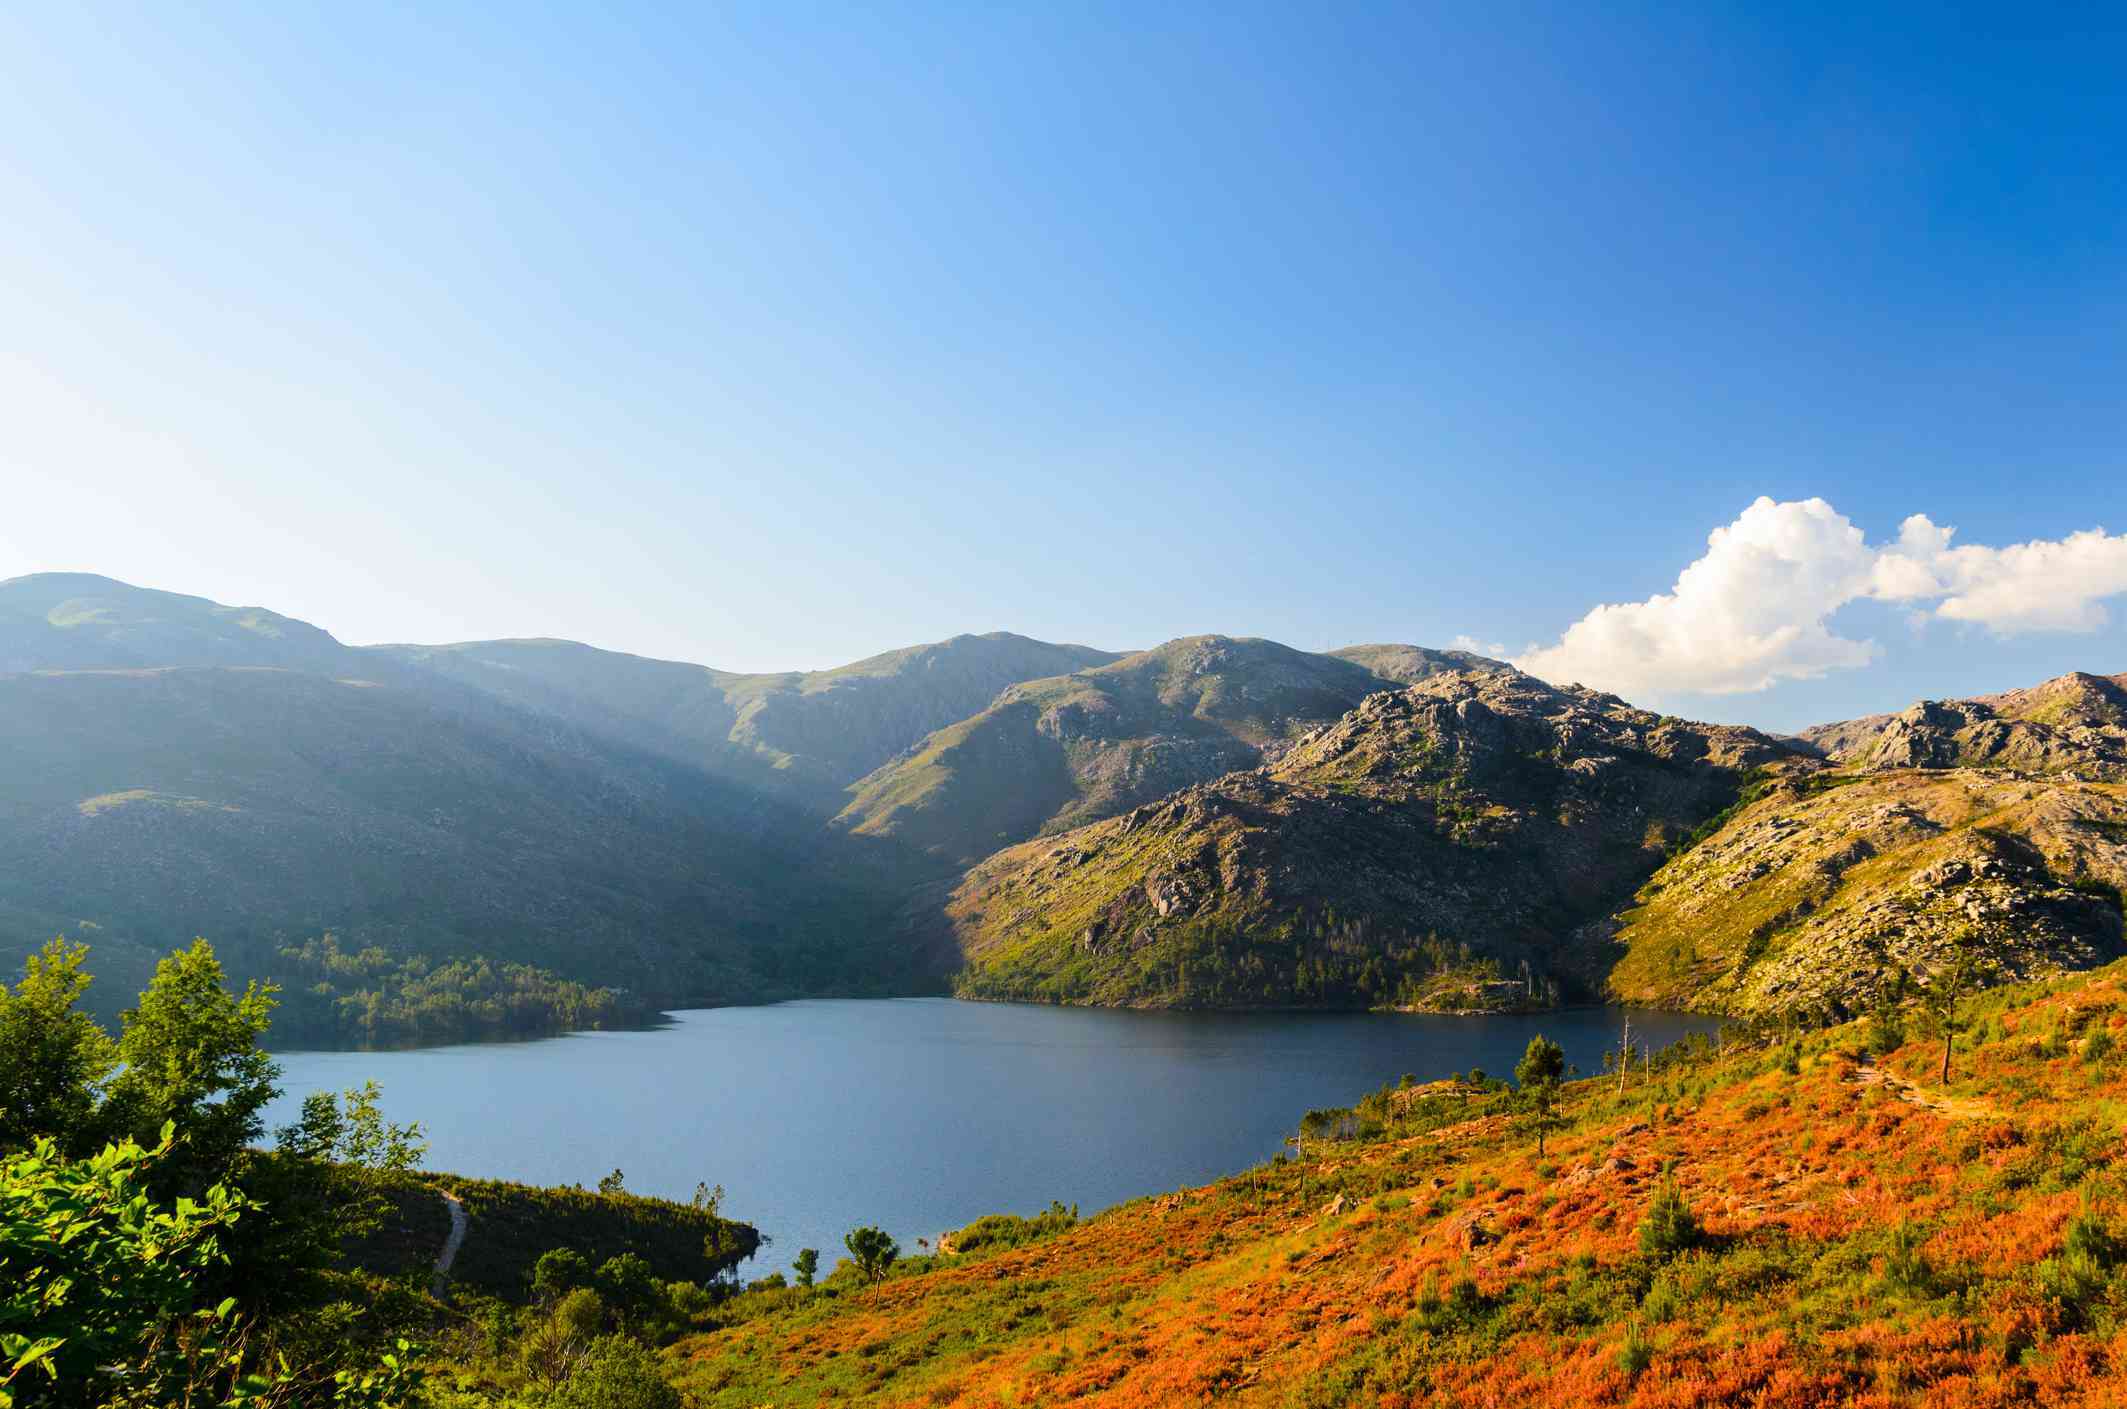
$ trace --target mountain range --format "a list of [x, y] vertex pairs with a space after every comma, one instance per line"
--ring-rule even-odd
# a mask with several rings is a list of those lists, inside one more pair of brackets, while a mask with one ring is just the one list
[[294, 618], [79, 574], [41, 574], [0, 584], [0, 964], [57, 932], [91, 940], [108, 992], [129, 992], [153, 956], [198, 933], [217, 940], [233, 966], [342, 1008], [382, 1002], [290, 957], [325, 933], [372, 970], [424, 974], [457, 960], [504, 964], [668, 1007], [822, 993], [925, 992], [1127, 1005], [1500, 1007], [1604, 997], [1735, 1012], [1854, 1011], [1895, 971], [1923, 972], [1978, 935], [2013, 976], [2086, 966], [2121, 953], [2121, 889], [2127, 886], [2127, 676], [2071, 675], [2021, 691], [1817, 727], [1792, 738], [1673, 719], [1581, 687], [1559, 688], [1469, 652], [1374, 644], [1318, 654], [1256, 639], [1197, 635], [1129, 654], [992, 632], [907, 648], [827, 671], [746, 675], [545, 639], [353, 648]]

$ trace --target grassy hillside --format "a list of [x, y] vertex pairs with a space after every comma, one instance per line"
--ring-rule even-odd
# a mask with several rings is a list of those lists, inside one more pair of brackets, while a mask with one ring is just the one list
[[1937, 1085], [1941, 1044], [1918, 1039], [1871, 1061], [1862, 1027], [1676, 1049], [1620, 1085], [1608, 1076], [1570, 1084], [1544, 1155], [1509, 1092], [1455, 1082], [1377, 1092], [1346, 1114], [1325, 1113], [1304, 1156], [1121, 1206], [1049, 1239], [993, 1252], [916, 1259], [874, 1290], [840, 1279], [825, 1294], [758, 1293], [718, 1308], [711, 1327], [668, 1352], [671, 1373], [705, 1406], [1070, 1404], [1102, 1407], [1214, 1402], [1296, 1409], [1352, 1405], [1715, 1406], [2118, 1404], [2121, 1337], [2127, 1333], [2127, 1210], [2119, 1203], [2117, 1113], [2127, 1094], [2127, 979], [2117, 967], [2043, 987], [1998, 990], [1968, 1008], [1948, 1087]]
[[1320, 656], [1261, 640], [1208, 636], [1181, 639], [1100, 667], [1012, 687], [981, 712], [934, 733], [917, 748], [857, 783], [839, 822], [860, 835], [889, 837], [965, 864], [1016, 841], [1098, 820], [1232, 771], [1254, 767], [1302, 733], [1336, 718], [1376, 691], [1463, 664], [1465, 655], [1405, 646], [1368, 646]]
[[844, 806], [847, 786], [933, 731], [975, 713], [1013, 683], [1106, 663], [1117, 656], [1088, 647], [1051, 644], [1000, 632], [901, 649], [830, 670], [746, 675], [622, 654], [564, 641], [520, 640], [374, 648], [378, 655], [571, 723], [598, 735], [754, 786], [827, 814]]
[[909, 985], [923, 976], [886, 933], [891, 903], [883, 876], [797, 813], [700, 773], [623, 749], [468, 692], [251, 667], [0, 676], [0, 749], [11, 784], [0, 798], [0, 964], [60, 931], [94, 941], [100, 993], [132, 992], [150, 956], [205, 934], [239, 973], [272, 975], [280, 948], [333, 930], [350, 948], [513, 961], [665, 1003], [731, 1001], [796, 990]]
[[260, 608], [223, 606], [203, 598], [137, 588], [92, 574], [46, 573], [0, 581], [0, 675], [31, 670], [191, 665], [264, 665], [332, 672], [359, 670], [359, 657], [319, 628]]
[[958, 985], [965, 996], [1182, 1006], [1281, 1005], [1482, 1007], [1549, 1000], [1598, 976], [1572, 931], [1628, 897], [1675, 843], [1734, 801], [1750, 769], [1788, 755], [1785, 747], [1754, 731], [1669, 720], [1586, 690], [1561, 691], [1513, 671], [1445, 675], [1402, 692], [1377, 694], [1332, 726], [1310, 732], [1267, 768], [1220, 779], [1101, 823], [1007, 850], [976, 867], [953, 895], [947, 914], [969, 966]]

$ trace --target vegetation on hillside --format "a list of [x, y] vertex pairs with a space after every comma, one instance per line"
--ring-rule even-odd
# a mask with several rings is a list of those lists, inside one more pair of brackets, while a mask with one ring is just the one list
[[2127, 1091], [2127, 973], [2119, 967], [2044, 984], [1998, 988], [1958, 1003], [1951, 1084], [1938, 1084], [1942, 1043], [1917, 992], [1903, 1011], [1913, 1040], [1874, 1054], [1865, 1023], [1806, 1033], [1766, 1027], [1691, 1042], [1556, 1089], [1555, 1125], [1533, 1128], [1531, 1094], [1488, 1079], [1390, 1085], [1341, 1112], [1317, 1112], [1301, 1156], [1110, 1210], [1037, 1242], [899, 1263], [874, 1290], [846, 1280], [834, 1296], [764, 1291], [726, 1302], [675, 1352], [680, 1384], [706, 1406], [812, 1405], [819, 1402], [987, 1406], [1001, 1402], [1130, 1406], [1211, 1400], [1271, 1406], [1415, 1405], [1977, 1405], [2117, 1403], [2127, 1315], [2127, 1206], [2120, 1202], [2117, 1115]]
[[[911, 991], [934, 985], [937, 963], [894, 932], [908, 873], [733, 785], [483, 701], [281, 670], [183, 669], [0, 677], [0, 752], [10, 760], [10, 786], [0, 810], [0, 959], [59, 932], [95, 939], [105, 972], [143, 983], [155, 954], [189, 935], [212, 935], [233, 972], [308, 986], [314, 975], [286, 971], [282, 951], [331, 930], [351, 953], [381, 948], [401, 965], [480, 959], [541, 969], [585, 988], [627, 990], [636, 1006], [703, 1005], [821, 992]], [[381, 995], [377, 1023], [392, 1026], [390, 987], [360, 985]], [[312, 1031], [341, 1029], [307, 1006], [299, 1018]], [[524, 985], [504, 979], [495, 998]]]
[[482, 957], [432, 961], [422, 955], [396, 956], [375, 945], [350, 953], [329, 933], [300, 945], [281, 947], [271, 972], [283, 988], [272, 1031], [276, 1046], [385, 1047], [543, 1036], [569, 1032], [645, 1025], [658, 1019], [658, 1008], [640, 996], [610, 987], [590, 987], [524, 964], [501, 963]]
[[845, 788], [930, 732], [977, 713], [1009, 685], [1112, 662], [1116, 653], [996, 632], [905, 648], [824, 671], [738, 674], [685, 663], [646, 659], [564, 641], [524, 640], [376, 648], [395, 661], [648, 752], [763, 790], [823, 815], [843, 806]]
[[[365, 1409], [511, 1404], [552, 1409], [670, 1409], [678, 1404], [651, 1351], [706, 1314], [760, 1236], [720, 1215], [721, 1190], [703, 1189], [692, 1206], [633, 1196], [615, 1175], [595, 1193], [421, 1174], [422, 1131], [383, 1120], [375, 1086], [306, 1096], [297, 1119], [266, 1142], [261, 1113], [275, 1094], [276, 1065], [260, 1044], [271, 1023], [275, 993], [254, 983], [234, 993], [205, 941], [164, 958], [113, 1040], [79, 1007], [89, 984], [84, 948], [57, 939], [31, 957], [20, 980], [0, 993], [0, 1243], [0, 1408], [343, 1405]], [[445, 1277], [435, 1271], [456, 1206], [472, 1231]]]
[[1682, 838], [1733, 802], [1756, 770], [1790, 753], [1756, 731], [1667, 720], [1586, 690], [1561, 691], [1506, 670], [1443, 675], [1402, 692], [1376, 694], [1333, 725], [1304, 736], [1267, 768], [1222, 779], [1086, 828], [1006, 850], [971, 870], [947, 908], [968, 965], [955, 987], [964, 996], [1172, 1006], [1310, 1005], [1463, 1008], [1540, 1005], [1600, 983], [1602, 953], [1574, 932], [1627, 898]]

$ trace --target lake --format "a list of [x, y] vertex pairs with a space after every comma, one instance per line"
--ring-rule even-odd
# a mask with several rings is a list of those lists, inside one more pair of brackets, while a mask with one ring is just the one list
[[[1623, 1010], [1592, 1008], [1528, 1015], [1466, 1017], [1390, 1014], [1204, 1014], [1076, 1009], [918, 999], [813, 1001], [681, 1012], [661, 1029], [404, 1051], [282, 1053], [284, 1097], [268, 1112], [269, 1126], [291, 1120], [303, 1095], [378, 1080], [390, 1118], [422, 1121], [431, 1143], [428, 1168], [542, 1184], [591, 1184], [618, 1167], [632, 1191], [687, 1200], [699, 1181], [726, 1187], [725, 1211], [774, 1239], [745, 1271], [750, 1278], [785, 1266], [801, 1247], [817, 1247], [831, 1267], [848, 1228], [874, 1223], [897, 1235], [906, 1250], [989, 1211], [1034, 1212], [1055, 1198], [1089, 1213], [1118, 1201], [1204, 1182], [1274, 1155], [1307, 1109], [1345, 1104], [1408, 1071], [1423, 1081], [1476, 1067], [1506, 1076], [1534, 1033], [1549, 1034], [1582, 1071], [1594, 1071], [1617, 1038]], [[1715, 1023], [1706, 1017], [1633, 1011], [1634, 1034], [1660, 1046]]]

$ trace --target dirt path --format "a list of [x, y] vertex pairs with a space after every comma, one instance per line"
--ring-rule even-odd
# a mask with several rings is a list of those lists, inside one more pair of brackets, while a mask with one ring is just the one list
[[450, 1270], [467, 1234], [469, 1219], [462, 1201], [454, 1194], [444, 1190], [437, 1190], [448, 1206], [451, 1227], [436, 1262], [431, 1294], [438, 1300], [443, 1299], [448, 1286]]
[[1882, 1087], [1899, 1099], [1946, 1118], [1955, 1120], [1991, 1118], [1997, 1113], [1984, 1101], [1924, 1090], [1881, 1068], [1871, 1059], [1856, 1067], [1853, 1079], [1858, 1085]]

